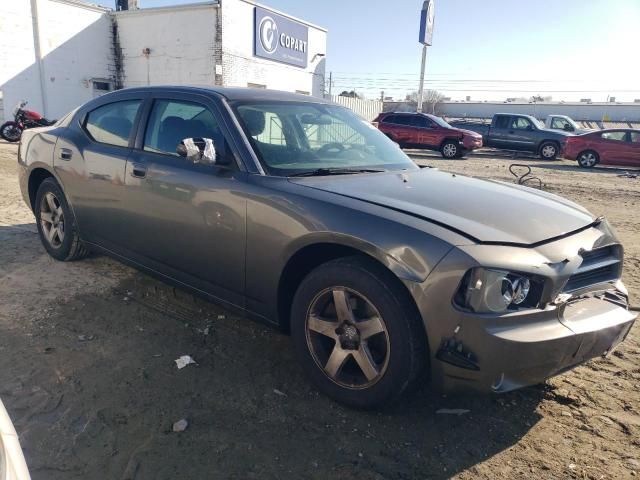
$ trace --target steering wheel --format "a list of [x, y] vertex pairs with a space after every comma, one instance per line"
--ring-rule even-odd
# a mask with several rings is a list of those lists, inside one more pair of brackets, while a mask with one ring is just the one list
[[339, 154], [345, 150], [345, 146], [340, 143], [334, 142], [323, 145], [316, 153], [319, 154], [328, 154], [331, 152], [335, 152], [335, 154]]

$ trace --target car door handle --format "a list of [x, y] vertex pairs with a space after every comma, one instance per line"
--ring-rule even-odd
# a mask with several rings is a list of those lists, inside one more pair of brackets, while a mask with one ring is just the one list
[[59, 152], [59, 158], [62, 160], [68, 161], [72, 159], [72, 151], [69, 149], [65, 148], [61, 148]]
[[134, 177], [139, 178], [143, 178], [147, 175], [147, 170], [145, 166], [139, 165], [133, 165], [132, 167], [131, 174]]

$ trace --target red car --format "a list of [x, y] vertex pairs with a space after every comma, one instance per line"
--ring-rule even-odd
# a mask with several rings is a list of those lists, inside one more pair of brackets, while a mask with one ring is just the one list
[[453, 127], [441, 118], [433, 115], [418, 113], [382, 113], [374, 120], [374, 124], [391, 139], [403, 147], [423, 148], [440, 151], [445, 159], [458, 158], [475, 149], [482, 147], [482, 136], [474, 132]]
[[584, 168], [590, 168], [600, 163], [606, 165], [636, 166], [640, 168], [640, 130], [622, 129], [609, 129], [576, 136], [568, 137], [564, 151], [564, 158], [571, 160], [577, 160], [579, 165]]

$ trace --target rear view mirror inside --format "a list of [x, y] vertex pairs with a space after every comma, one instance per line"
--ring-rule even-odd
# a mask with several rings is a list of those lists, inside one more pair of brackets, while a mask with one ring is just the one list
[[321, 114], [317, 115], [309, 114], [303, 114], [300, 118], [301, 124], [314, 125], [328, 125], [332, 124], [332, 119], [329, 115]]

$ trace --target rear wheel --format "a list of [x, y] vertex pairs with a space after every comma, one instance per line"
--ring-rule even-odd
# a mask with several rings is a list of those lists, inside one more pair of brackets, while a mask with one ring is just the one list
[[599, 161], [599, 157], [597, 153], [593, 151], [586, 151], [579, 154], [577, 160], [580, 167], [585, 168], [593, 168]]
[[540, 157], [544, 160], [555, 160], [559, 153], [559, 145], [554, 142], [546, 142], [541, 145], [540, 150]]
[[35, 211], [36, 221], [41, 241], [50, 256], [61, 261], [70, 261], [82, 258], [87, 255], [88, 251], [83, 245], [79, 237], [74, 216], [58, 183], [52, 178], [47, 178], [42, 182], [36, 194]]
[[441, 148], [441, 153], [444, 159], [452, 159], [457, 158], [460, 154], [460, 148], [458, 143], [454, 141], [449, 140], [444, 143]]
[[10, 142], [15, 142], [19, 141], [22, 133], [22, 129], [14, 122], [10, 121], [3, 124], [0, 128], [0, 136], [6, 140]]
[[295, 349], [302, 366], [316, 387], [323, 393], [337, 401], [357, 408], [372, 408], [398, 398], [418, 376], [425, 364], [427, 344], [420, 318], [411, 299], [388, 271], [367, 258], [349, 257], [329, 262], [316, 268], [304, 279], [295, 295], [292, 307], [291, 331]]

